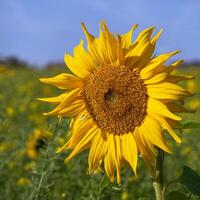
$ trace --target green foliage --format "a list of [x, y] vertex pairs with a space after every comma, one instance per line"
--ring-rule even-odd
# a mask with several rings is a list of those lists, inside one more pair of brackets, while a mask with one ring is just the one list
[[184, 165], [182, 174], [179, 179], [180, 183], [181, 183], [187, 187], [193, 194], [200, 196], [200, 177], [194, 170], [187, 166], [185, 166]]
[[[55, 117], [46, 117], [41, 114], [50, 110], [54, 107], [39, 101], [35, 98], [42, 97], [46, 97], [55, 96], [61, 92], [48, 85], [42, 84], [38, 81], [38, 77], [50, 77], [61, 72], [61, 70], [56, 70], [52, 71], [42, 70], [20, 69], [22, 70], [9, 70], [0, 75], [0, 178], [0, 200], [19, 200], [23, 199], [32, 200], [112, 200], [153, 200], [155, 197], [151, 181], [148, 175], [147, 169], [142, 159], [139, 157], [138, 172], [138, 178], [135, 177], [129, 167], [123, 165], [122, 174], [122, 185], [118, 186], [115, 181], [112, 185], [103, 172], [97, 172], [92, 175], [88, 175], [87, 170], [88, 165], [87, 160], [88, 152], [86, 151], [77, 156], [65, 165], [64, 160], [70, 152], [59, 154], [55, 153], [57, 148], [63, 145], [68, 139], [70, 134], [68, 131], [70, 119], [63, 119], [55, 130], [58, 119]], [[187, 129], [183, 129], [181, 135], [183, 143], [180, 146], [170, 141], [174, 154], [165, 157], [165, 177], [167, 182], [172, 180], [179, 175], [182, 168], [183, 163], [197, 170], [198, 175], [200, 171], [199, 153], [200, 147], [200, 135], [198, 129], [188, 129], [194, 126], [190, 124]], [[36, 128], [47, 131], [51, 138], [46, 146], [39, 150], [39, 155], [36, 159], [30, 158], [27, 154], [27, 141]], [[197, 112], [193, 114], [183, 114], [183, 120], [199, 122], [200, 114], [200, 108], [197, 108]], [[199, 102], [200, 96], [195, 96], [186, 100], [186, 104], [189, 108], [191, 99], [196, 98]], [[197, 77], [198, 82], [200, 83], [200, 70], [194, 69], [194, 73]], [[200, 198], [193, 194], [190, 200], [197, 200]], [[192, 70], [187, 71], [185, 68], [185, 73], [190, 74]], [[180, 193], [187, 194], [187, 191], [180, 191]], [[180, 189], [176, 185], [174, 189]]]
[[200, 122], [198, 121], [190, 121], [192, 120], [188, 121], [190, 120], [186, 121], [181, 124], [181, 128], [184, 129], [200, 129]]
[[184, 194], [178, 191], [173, 191], [171, 192], [167, 195], [166, 200], [188, 200], [189, 198]]

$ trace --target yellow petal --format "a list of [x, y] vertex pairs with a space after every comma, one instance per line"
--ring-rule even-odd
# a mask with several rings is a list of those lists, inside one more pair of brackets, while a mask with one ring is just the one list
[[152, 45], [155, 45], [157, 41], [161, 35], [163, 31], [163, 29], [161, 29], [151, 40]]
[[155, 88], [170, 89], [176, 91], [180, 91], [185, 92], [187, 91], [180, 86], [179, 85], [168, 82], [163, 82], [161, 83], [155, 84], [147, 86], [149, 88]]
[[168, 145], [167, 145], [165, 140], [162, 134], [162, 132], [161, 128], [156, 121], [147, 116], [146, 117], [144, 123], [138, 129], [141, 135], [141, 137], [143, 137], [147, 140], [148, 140], [153, 144], [158, 147], [169, 153], [171, 153], [171, 150]]
[[82, 87], [83, 86], [83, 82], [82, 79], [79, 78], [74, 76], [74, 75], [63, 73], [61, 74], [51, 78], [41, 78], [39, 79], [40, 81], [48, 84], [53, 85], [59, 88], [60, 89], [65, 89], [70, 90], [74, 89], [78, 87]]
[[72, 149], [75, 148], [75, 147], [83, 138], [86, 134], [88, 130], [94, 126], [94, 122], [93, 124], [92, 120], [80, 120], [79, 123], [80, 124], [77, 129], [72, 129], [72, 133], [73, 133], [71, 137], [68, 142], [63, 145], [59, 150], [58, 152], [62, 152], [68, 149]]
[[148, 139], [147, 141], [144, 137], [143, 138], [141, 133], [140, 135], [139, 129], [140, 128], [136, 128], [134, 132], [134, 136], [137, 146], [139, 152], [144, 158], [147, 162], [151, 163], [155, 157], [155, 150], [153, 145]]
[[177, 61], [173, 63], [169, 66], [164, 69], [165, 72], [169, 74], [173, 72], [180, 64], [184, 62], [184, 60], [177, 60]]
[[166, 106], [164, 104], [157, 100], [152, 98], [149, 98], [148, 103], [148, 110], [151, 114], [151, 112], [160, 114], [160, 115], [176, 120], [180, 120], [182, 119], [178, 116], [170, 112]]
[[160, 55], [151, 60], [151, 61], [146, 67], [141, 70], [140, 74], [143, 80], [144, 79], [148, 79], [153, 76], [157, 74], [162, 71], [164, 67], [162, 66], [163, 64], [164, 63], [171, 57], [176, 54], [180, 52], [181, 51], [176, 51], [172, 52]]
[[83, 31], [86, 37], [87, 41], [87, 48], [90, 56], [94, 59], [97, 64], [102, 65], [100, 64], [105, 64], [105, 62], [99, 54], [98, 49], [98, 44], [97, 40], [94, 36], [89, 33], [84, 23], [81, 23]]
[[103, 159], [104, 159], [105, 156], [107, 152], [107, 142], [104, 138], [100, 132], [97, 136], [96, 134], [94, 141], [91, 146], [88, 159], [89, 165], [89, 173], [91, 173], [99, 166], [99, 162]]
[[155, 29], [155, 27], [151, 27], [146, 29], [145, 29], [139, 34], [134, 43], [145, 43], [143, 42], [150, 39], [154, 29]]
[[153, 50], [151, 42], [151, 35], [155, 27], [151, 27], [151, 28], [146, 29], [140, 33], [136, 40], [135, 41], [132, 46], [131, 45], [128, 51], [127, 50], [125, 56], [126, 58], [126, 62], [127, 66], [132, 66], [136, 65], [136, 62], [144, 64], [151, 56], [153, 52]]
[[[107, 54], [109, 58], [109, 62], [106, 64], [111, 64], [116, 62], [118, 58], [116, 48], [117, 50], [117, 40], [110, 32], [105, 22], [105, 20], [102, 24], [102, 38], [104, 38], [104, 41], [102, 41], [106, 46], [106, 48], [102, 50], [102, 55], [103, 53], [105, 57]], [[100, 44], [99, 46], [101, 46]]]
[[144, 45], [144, 50], [143, 52], [138, 59], [138, 61], [134, 64], [137, 66], [139, 66], [139, 68], [143, 68], [144, 67], [148, 64], [150, 60], [153, 55], [153, 53], [155, 48], [156, 42], [160, 36], [162, 32], [162, 28], [151, 40], [149, 37], [149, 41], [145, 44], [147, 45]]
[[121, 142], [121, 135], [115, 135], [116, 152], [116, 159], [115, 163], [116, 161], [117, 176], [117, 182], [120, 186], [121, 182], [121, 169], [122, 157]]
[[88, 42], [93, 42], [95, 39], [95, 37], [89, 33], [84, 23], [82, 21], [81, 25], [84, 33]]
[[77, 59], [77, 64], [84, 66], [87, 70], [87, 71], [92, 72], [93, 72], [93, 71], [97, 66], [97, 64], [85, 50], [83, 46], [84, 44], [83, 40], [81, 40], [79, 45], [76, 48], [75, 46], [74, 53], [74, 58]]
[[123, 60], [122, 55], [123, 57], [122, 48], [119, 38], [113, 36], [110, 32], [105, 22], [102, 22], [100, 25], [100, 33], [99, 37], [94, 39], [93, 41], [88, 43], [88, 50], [93, 58], [95, 60], [101, 65], [106, 65], [110, 64], [114, 66], [117, 64], [124, 64], [120, 62]]
[[91, 146], [91, 143], [96, 134], [98, 134], [99, 130], [95, 125], [94, 127], [93, 127], [86, 132], [84, 137], [79, 142], [75, 147], [73, 151], [71, 153], [65, 160], [65, 162], [67, 162], [76, 155], [90, 146]]
[[65, 54], [64, 61], [67, 66], [70, 70], [70, 71], [76, 75], [81, 78], [86, 78], [90, 76], [91, 75], [91, 71], [90, 73], [85, 66], [80, 64], [81, 62], [82, 61], [74, 58], [76, 57], [73, 57], [69, 54]]
[[163, 102], [168, 102], [169, 100], [169, 102], [173, 100], [181, 100], [185, 97], [184, 96], [183, 94], [174, 94], [170, 91], [172, 90], [166, 90], [166, 89], [164, 90], [153, 88], [148, 90], [148, 94], [151, 98], [158, 99]]
[[86, 110], [85, 110], [79, 114], [75, 119], [74, 117], [74, 122], [72, 128], [72, 130], [74, 133], [80, 131], [82, 124], [86, 123], [84, 122], [94, 123], [92, 118], [90, 116]]
[[122, 46], [124, 48], [128, 48], [132, 43], [132, 35], [135, 30], [138, 26], [136, 23], [135, 25], [133, 25], [130, 31], [126, 33], [121, 36]]
[[123, 159], [127, 161], [130, 165], [132, 169], [135, 173], [136, 174], [137, 161], [138, 157], [137, 146], [134, 138], [132, 133], [126, 133], [128, 134], [123, 134], [122, 137], [121, 141], [122, 151], [122, 155]]
[[166, 79], [167, 75], [166, 73], [160, 73], [156, 75], [149, 79], [145, 80], [144, 79], [144, 83], [148, 85], [149, 84], [153, 84], [158, 83]]
[[190, 96], [191, 94], [187, 91], [181, 87], [175, 84], [167, 82], [163, 82], [163, 83], [154, 84], [150, 85], [147, 85], [148, 95], [151, 97], [158, 99], [165, 99], [180, 100], [186, 96]]
[[162, 123], [164, 129], [166, 129], [174, 139], [177, 143], [181, 143], [181, 140], [174, 131], [171, 127], [167, 122], [167, 121], [163, 119], [159, 121]]
[[105, 157], [104, 162], [106, 174], [107, 174], [111, 181], [112, 183], [114, 180], [115, 164], [115, 158], [116, 160], [115, 151], [115, 146], [114, 135], [112, 134], [108, 134], [108, 151], [106, 156]]
[[118, 66], [126, 64], [125, 63], [124, 50], [122, 44], [121, 38], [119, 34], [117, 34], [117, 50], [116, 48], [117, 55], [118, 59], [117, 57], [118, 61], [117, 59], [116, 64]]
[[67, 93], [66, 93], [59, 95], [59, 96], [47, 98], [37, 98], [38, 100], [50, 103], [57, 104], [61, 102], [61, 100], [62, 102], [64, 98], [65, 99], [67, 95]]
[[59, 115], [59, 113], [62, 109], [63, 110], [73, 104], [74, 107], [76, 103], [77, 104], [81, 106], [81, 108], [84, 104], [83, 99], [82, 101], [78, 101], [78, 102], [76, 101], [80, 99], [80, 89], [76, 88], [78, 89], [75, 89], [66, 94], [65, 99], [62, 100], [62, 101], [55, 109], [48, 113], [45, 113], [45, 115]]
[[82, 100], [77, 100], [75, 101], [70, 105], [58, 111], [58, 115], [71, 117], [75, 117], [75, 115], [77, 115], [82, 112], [85, 108], [85, 102]]

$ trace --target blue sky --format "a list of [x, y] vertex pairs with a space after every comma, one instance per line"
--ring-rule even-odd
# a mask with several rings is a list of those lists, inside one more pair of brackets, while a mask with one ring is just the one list
[[167, 0], [169, 1], [160, 0], [72, 0], [0, 0], [0, 56], [7, 56], [14, 55], [26, 60], [33, 64], [42, 65], [52, 61], [63, 60], [64, 52], [73, 52], [73, 47], [79, 43], [80, 39], [84, 37], [80, 24], [83, 20], [91, 33], [98, 35], [99, 27], [99, 21], [106, 20], [112, 32], [116, 32], [123, 33], [129, 30], [133, 23], [138, 23], [139, 27], [136, 33], [147, 27], [155, 25], [157, 29], [164, 28], [164, 32], [157, 45], [156, 53], [161, 53], [181, 48], [182, 52], [177, 58], [182, 58], [186, 60], [200, 59], [200, 0]]

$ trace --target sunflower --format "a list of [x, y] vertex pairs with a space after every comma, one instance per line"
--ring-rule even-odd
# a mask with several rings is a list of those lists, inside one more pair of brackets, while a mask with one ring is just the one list
[[177, 126], [181, 118], [173, 113], [186, 112], [188, 111], [178, 103], [184, 98], [191, 94], [177, 84], [179, 81], [193, 78], [190, 76], [175, 76], [170, 73], [183, 61], [181, 60], [177, 61], [168, 66], [164, 64], [168, 59], [180, 51], [175, 51], [157, 56], [153, 55], [156, 42], [161, 34], [162, 30], [152, 37], [153, 27], [143, 30], [138, 36], [134, 42], [132, 42], [132, 34], [138, 25], [133, 26], [130, 31], [122, 35], [117, 34], [113, 35], [109, 30], [105, 22], [100, 23], [100, 33], [98, 39], [90, 34], [82, 22], [82, 26], [87, 42], [87, 50], [85, 50], [83, 40], [81, 40], [79, 45], [74, 48], [74, 56], [66, 54], [64, 60], [68, 68], [73, 74], [63, 73], [52, 78], [41, 78], [40, 81], [57, 87], [65, 92], [56, 97], [46, 98], [39, 99], [57, 105], [53, 111], [44, 114], [68, 117], [72, 117], [71, 126], [72, 136], [63, 147], [60, 148], [59, 152], [71, 149], [71, 154], [66, 158], [66, 162], [82, 151], [88, 148], [90, 149], [88, 158], [89, 168], [89, 173], [91, 173], [104, 163], [105, 172], [113, 183], [116, 170], [117, 182], [121, 182], [120, 170], [123, 163], [127, 163], [132, 169], [136, 173], [138, 154], [142, 156], [147, 163], [151, 163], [156, 155], [156, 147], [170, 153], [171, 150], [167, 143], [162, 130], [165, 128], [175, 141], [180, 143], [181, 141], [172, 128]]
[[28, 157], [32, 159], [36, 159], [37, 158], [39, 154], [41, 149], [45, 148], [47, 146], [47, 142], [49, 139], [50, 135], [46, 132], [36, 128], [33, 132], [29, 137], [27, 141], [26, 148], [26, 152]]

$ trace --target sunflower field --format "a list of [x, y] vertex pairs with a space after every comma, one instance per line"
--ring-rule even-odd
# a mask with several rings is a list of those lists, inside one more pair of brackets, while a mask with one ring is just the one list
[[[39, 77], [50, 77], [66, 71], [66, 69], [45, 69], [41, 70], [31, 69], [7, 69], [1, 66], [0, 83], [0, 171], [0, 199], [5, 200], [20, 200], [24, 199], [29, 200], [60, 200], [64, 199], [69, 200], [110, 200], [137, 200], [154, 199], [154, 193], [151, 182], [144, 162], [140, 157], [138, 163], [138, 176], [135, 176], [128, 166], [123, 166], [122, 171], [122, 182], [120, 186], [117, 182], [111, 183], [108, 178], [100, 168], [94, 171], [92, 175], [88, 175], [87, 150], [78, 155], [67, 163], [63, 163], [69, 152], [59, 154], [55, 152], [67, 141], [71, 134], [69, 130], [70, 122], [69, 118], [58, 118], [54, 116], [49, 117], [42, 115], [54, 107], [49, 104], [44, 104], [36, 99], [40, 97], [54, 96], [59, 94], [59, 90], [39, 82]], [[200, 185], [189, 183], [195, 181], [199, 184], [200, 164], [199, 160], [200, 152], [200, 130], [199, 126], [200, 112], [200, 68], [191, 66], [187, 68], [180, 68], [176, 73], [195, 75], [195, 79], [188, 81], [184, 86], [195, 95], [186, 99], [185, 103], [186, 107], [197, 111], [191, 114], [182, 114], [184, 121], [179, 131], [179, 135], [182, 140], [182, 144], [169, 143], [173, 150], [173, 154], [169, 155], [165, 155], [164, 169], [167, 176], [165, 176], [166, 182], [170, 184], [166, 189], [167, 200], [189, 199], [194, 200], [198, 199]], [[184, 176], [188, 176], [188, 172], [190, 174], [188, 184], [184, 182]], [[173, 184], [173, 180], [177, 180], [180, 184]], [[176, 193], [175, 197], [169, 197], [174, 193]]]

